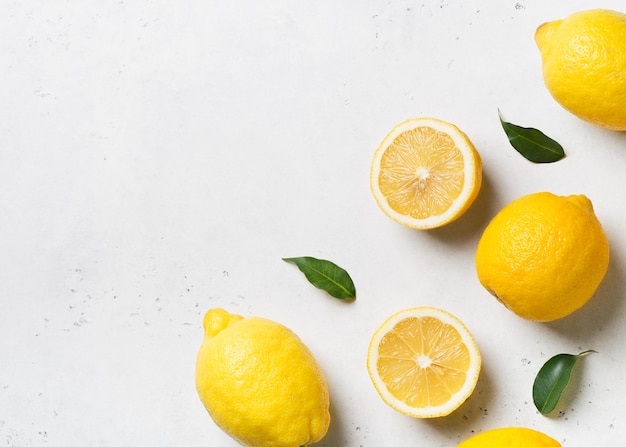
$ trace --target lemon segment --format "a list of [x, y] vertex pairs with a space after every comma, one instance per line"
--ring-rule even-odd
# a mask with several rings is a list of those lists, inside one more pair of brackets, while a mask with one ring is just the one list
[[385, 403], [401, 413], [418, 418], [434, 418], [448, 415], [462, 404], [472, 393], [477, 382], [481, 367], [481, 356], [474, 339], [469, 331], [460, 320], [448, 312], [432, 307], [418, 307], [401, 311], [388, 318], [373, 335], [368, 349], [367, 366], [370, 377], [377, 391]]
[[323, 438], [327, 432], [330, 422], [328, 386], [321, 369], [310, 351], [294, 332], [282, 325], [267, 319], [256, 317], [244, 318], [221, 309], [210, 309], [204, 317], [205, 337], [198, 353], [196, 365], [196, 387], [199, 396], [213, 420], [224, 431], [244, 446], [255, 447], [298, 447], [315, 443]]
[[433, 118], [414, 118], [399, 124], [388, 134], [376, 150], [372, 161], [370, 175], [370, 185], [372, 193], [378, 205], [387, 216], [403, 225], [417, 229], [431, 229], [450, 223], [462, 215], [472, 204], [479, 192], [482, 180], [482, 163], [479, 155], [467, 136], [453, 124]]
[[459, 444], [458, 447], [552, 447], [561, 447], [561, 444], [547, 435], [532, 429], [520, 427], [505, 427], [490, 430], [473, 436], [467, 440]]
[[591, 201], [583, 195], [559, 196], [546, 192], [527, 195], [515, 200], [503, 208], [486, 227], [479, 241], [476, 252], [476, 269], [480, 283], [505, 306], [519, 316], [532, 321], [551, 321], [562, 318], [578, 310], [592, 297], [605, 276], [609, 262], [609, 244], [603, 229], [594, 212]]
[[558, 103], [570, 112], [582, 119], [593, 124], [613, 130], [626, 130], [626, 14], [620, 12], [603, 9], [594, 9], [574, 13], [564, 19], [547, 22], [538, 27], [535, 33], [535, 41], [540, 51], [542, 59], [542, 72], [547, 89]]

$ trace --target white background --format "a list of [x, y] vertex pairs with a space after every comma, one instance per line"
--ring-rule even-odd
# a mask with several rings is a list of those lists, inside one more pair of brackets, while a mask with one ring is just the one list
[[[624, 1], [538, 0], [325, 1], [4, 0], [0, 20], [0, 446], [236, 446], [213, 423], [194, 392], [195, 355], [202, 339], [202, 317], [208, 308], [219, 306], [237, 314], [265, 316], [291, 327], [313, 351], [328, 378], [333, 422], [320, 447], [453, 446], [476, 432], [508, 425], [533, 427], [549, 434], [567, 446], [618, 445], [626, 438], [625, 274], [624, 193], [626, 166], [626, 134], [598, 129], [571, 116], [551, 98], [542, 81], [539, 53], [532, 38], [538, 24], [593, 7], [624, 9]], [[502, 206], [520, 196], [536, 191], [588, 195], [606, 231], [612, 251], [609, 272], [594, 298], [578, 313], [550, 325], [526, 322], [506, 310], [479, 285], [474, 268], [475, 247], [484, 227]], [[364, 367], [368, 342], [375, 329], [393, 312], [420, 304], [441, 307], [460, 317], [475, 335], [485, 363], [475, 393], [455, 414], [439, 420], [416, 420], [390, 410], [377, 395]], [[369, 191], [369, 166], [375, 148], [395, 123], [417, 116], [432, 116], [453, 122], [468, 134], [483, 157], [485, 182], [477, 201], [461, 220], [439, 230], [420, 232], [393, 223], [377, 207]], [[553, 354], [593, 349], [599, 352], [583, 359], [557, 416], [542, 417], [532, 405], [531, 384], [540, 366]], [[349, 271], [357, 286], [356, 302], [337, 301], [310, 285], [298, 270], [280, 258], [306, 255], [332, 260]], [[497, 108], [509, 122], [541, 129], [563, 145], [568, 157], [551, 165], [532, 165], [510, 147], [498, 121]]]

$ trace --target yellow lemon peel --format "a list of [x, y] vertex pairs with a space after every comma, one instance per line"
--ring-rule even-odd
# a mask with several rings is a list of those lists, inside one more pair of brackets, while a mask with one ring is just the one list
[[200, 398], [212, 418], [219, 427], [243, 445], [251, 447], [298, 447], [314, 443], [322, 439], [327, 432], [330, 422], [328, 386], [321, 369], [310, 351], [293, 331], [276, 322], [258, 317], [242, 317], [218, 308], [209, 310], [204, 317], [205, 337], [198, 353], [196, 365], [196, 387]]

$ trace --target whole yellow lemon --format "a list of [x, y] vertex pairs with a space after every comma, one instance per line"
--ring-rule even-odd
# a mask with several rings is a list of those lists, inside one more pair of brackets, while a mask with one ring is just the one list
[[458, 445], [458, 447], [561, 447], [561, 444], [552, 438], [542, 433], [532, 429], [519, 427], [504, 427], [490, 430], [476, 435]]
[[535, 33], [535, 39], [542, 56], [544, 81], [550, 93], [564, 108], [585, 121], [613, 130], [626, 130], [626, 14], [609, 10], [595, 9], [575, 13], [562, 20], [556, 20], [542, 24]]
[[283, 325], [267, 319], [256, 317], [247, 318], [216, 308], [208, 311], [204, 318], [205, 336], [197, 357], [196, 370], [196, 388], [202, 402], [217, 425], [241, 444], [252, 447], [297, 447], [312, 444], [322, 439], [327, 432], [330, 422], [328, 386], [321, 369], [310, 351], [295, 333]]
[[478, 243], [475, 260], [478, 277], [482, 285], [511, 311], [523, 318], [534, 321], [551, 321], [567, 316], [581, 307], [592, 297], [607, 271], [609, 260], [609, 245], [602, 227], [595, 215], [591, 201], [583, 195], [558, 196], [545, 191], [518, 198], [503, 208], [486, 227]]

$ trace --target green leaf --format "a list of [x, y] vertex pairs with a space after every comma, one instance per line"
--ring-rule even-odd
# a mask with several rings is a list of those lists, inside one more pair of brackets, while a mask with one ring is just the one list
[[538, 129], [522, 127], [503, 120], [499, 110], [498, 110], [500, 121], [511, 145], [523, 156], [528, 160], [535, 163], [549, 163], [557, 161], [565, 157], [565, 152], [560, 144], [546, 135]]
[[542, 415], [546, 415], [552, 412], [556, 407], [560, 399], [562, 394], [567, 387], [569, 383], [573, 369], [579, 359], [584, 355], [597, 351], [591, 350], [586, 350], [576, 355], [570, 354], [559, 354], [549, 359], [540, 369], [535, 379], [533, 386], [533, 400], [536, 407]]
[[295, 257], [293, 258], [281, 258], [285, 261], [295, 264], [308, 280], [312, 284], [316, 287], [325, 291], [332, 296], [339, 299], [356, 299], [356, 292], [354, 284], [348, 273], [342, 268], [330, 261], [311, 257]]

